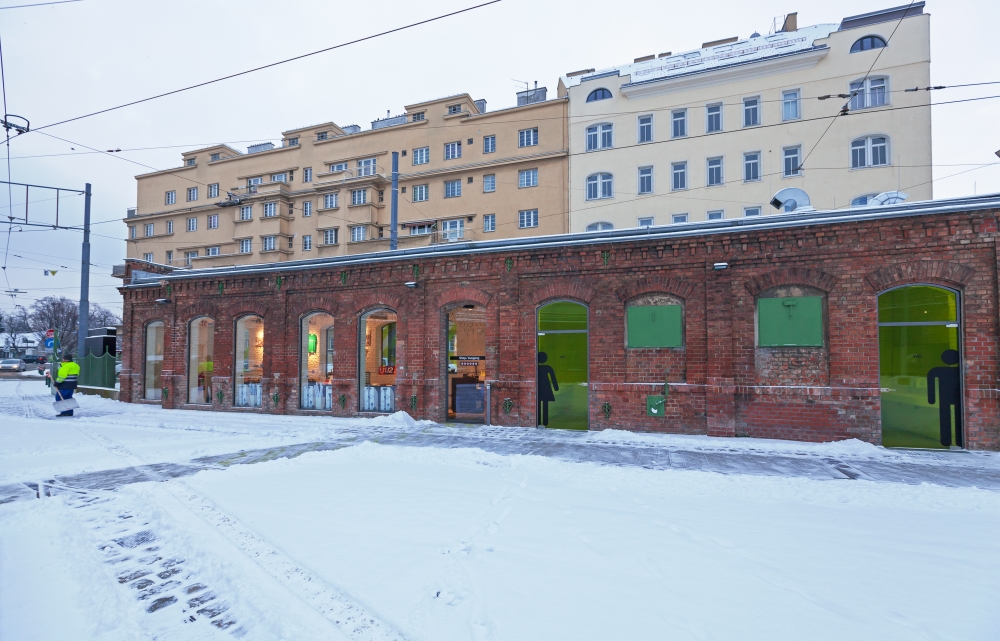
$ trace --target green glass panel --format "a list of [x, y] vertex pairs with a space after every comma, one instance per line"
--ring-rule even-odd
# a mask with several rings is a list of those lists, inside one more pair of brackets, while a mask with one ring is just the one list
[[758, 299], [758, 344], [762, 347], [801, 346], [823, 346], [823, 298], [818, 296], [807, 297], [765, 298]]
[[[879, 328], [880, 378], [882, 414], [882, 440], [885, 447], [944, 448], [941, 439], [941, 418], [942, 394], [941, 386], [935, 378], [935, 405], [928, 403], [928, 375], [933, 368], [956, 367], [942, 362], [942, 353], [946, 350], [958, 350], [958, 328], [940, 326], [883, 326]], [[955, 432], [956, 418], [955, 409], [948, 410], [946, 405], [946, 413], [951, 424], [950, 444], [959, 444]]]
[[389, 323], [381, 327], [381, 332], [382, 360], [381, 365], [386, 366], [396, 366], [396, 323]]
[[557, 302], [543, 306], [538, 312], [538, 331], [546, 331], [587, 330], [587, 308], [580, 304], [569, 302]]
[[682, 343], [682, 308], [678, 305], [666, 306], [637, 306], [627, 308], [628, 347], [633, 348], [656, 347], [680, 347]]
[[[545, 363], [539, 363], [539, 391], [538, 423], [542, 425], [544, 406], [547, 402], [548, 416], [547, 427], [554, 428], [587, 430], [588, 424], [588, 333], [548, 334], [539, 333], [538, 338], [538, 346], [539, 354], [545, 354]], [[545, 366], [551, 367], [554, 379], [542, 380], [546, 375]], [[555, 400], [544, 401], [547, 391], [551, 393], [550, 399]], [[554, 389], [557, 384], [558, 390]]]
[[916, 322], [955, 321], [957, 317], [957, 297], [955, 292], [938, 287], [917, 285], [898, 288], [884, 293], [878, 297], [878, 319], [879, 323], [894, 322]]

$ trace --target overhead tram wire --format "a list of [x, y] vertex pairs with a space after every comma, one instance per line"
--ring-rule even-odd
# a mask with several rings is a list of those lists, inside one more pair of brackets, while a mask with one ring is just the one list
[[[6, 187], [8, 192], [8, 221], [12, 221], [13, 208], [12, 207], [12, 186], [10, 150], [10, 131], [8, 127], [5, 127], [6, 140], [5, 144], [7, 161], [7, 175], [8, 179]], [[5, 71], [3, 58], [2, 41], [0, 37], [0, 89], [2, 89], [2, 95], [4, 119], [6, 125], [8, 111], [5, 81]], [[8, 231], [5, 249], [4, 262], [2, 268], [7, 286], [8, 291], [14, 289], [11, 285], [7, 271], [7, 259], [13, 226], [8, 226]]]
[[24, 8], [52, 5], [69, 3], [80, 2], [84, 0], [58, 0], [54, 1], [30, 4], [6, 6], [0, 6], [0, 10]]
[[176, 94], [281, 65], [377, 38], [448, 18], [501, 2], [504, 0], [489, 0], [482, 3], [370, 35], [311, 52], [206, 81], [112, 107], [51, 123], [34, 129], [36, 131], [75, 121]]

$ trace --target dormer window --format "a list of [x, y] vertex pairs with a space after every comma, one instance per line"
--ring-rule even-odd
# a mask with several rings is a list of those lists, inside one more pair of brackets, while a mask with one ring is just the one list
[[185, 166], [192, 167], [190, 166], [195, 166], [196, 162], [196, 158], [190, 158], [185, 160]]
[[299, 140], [298, 136], [293, 138], [289, 138], [287, 142], [288, 147], [289, 146], [296, 146], [299, 144]]
[[610, 91], [604, 88], [600, 88], [591, 92], [587, 97], [586, 102], [591, 102], [609, 99], [613, 97]]
[[419, 112], [412, 114], [412, 122], [417, 122], [425, 120], [425, 112]]
[[883, 48], [887, 46], [886, 40], [877, 35], [863, 37], [854, 42], [850, 49], [850, 53], [855, 53], [870, 50]]
[[221, 156], [220, 153], [213, 153], [215, 154], [211, 154], [210, 159], [211, 163], [220, 160]]
[[462, 107], [461, 103], [456, 105], [452, 105], [448, 106], [448, 115], [458, 114], [462, 112]]
[[327, 140], [328, 138], [328, 132], [323, 131], [325, 132], [318, 132], [316, 136], [317, 141]]

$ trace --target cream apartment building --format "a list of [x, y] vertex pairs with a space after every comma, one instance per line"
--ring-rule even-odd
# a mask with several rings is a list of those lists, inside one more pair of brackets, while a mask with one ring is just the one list
[[[629, 64], [598, 71], [587, 69], [560, 78], [559, 95], [569, 97], [571, 231], [575, 232], [762, 215], [779, 211], [768, 204], [776, 192], [787, 187], [802, 189], [816, 209], [865, 205], [875, 194], [901, 189], [913, 200], [931, 199], [931, 113], [927, 91], [907, 92], [907, 88], [926, 87], [930, 84], [930, 16], [923, 13], [923, 1], [911, 5], [845, 18], [839, 23], [797, 28], [797, 14], [789, 14], [777, 33], [707, 42], [697, 51], [646, 55]], [[847, 104], [846, 114], [832, 119]]]
[[464, 94], [408, 105], [402, 115], [374, 121], [370, 130], [330, 122], [283, 132], [280, 147], [269, 143], [250, 147], [245, 154], [224, 144], [182, 153], [182, 167], [137, 176], [137, 208], [128, 211], [128, 258], [178, 266], [203, 267], [285, 261], [387, 250], [390, 242], [391, 154], [399, 153], [398, 247], [404, 248], [426, 244], [563, 233], [568, 229], [567, 98], [546, 100], [544, 87], [519, 93], [517, 107], [488, 112], [484, 103]]

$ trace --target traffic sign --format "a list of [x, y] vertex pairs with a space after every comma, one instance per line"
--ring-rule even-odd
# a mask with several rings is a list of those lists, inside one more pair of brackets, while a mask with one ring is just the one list
[[45, 335], [46, 339], [54, 339], [55, 334], [55, 330], [53, 329], [50, 329], [46, 330]]
[[44, 345], [46, 349], [53, 349], [55, 341], [54, 337], [49, 337], [44, 340]]

